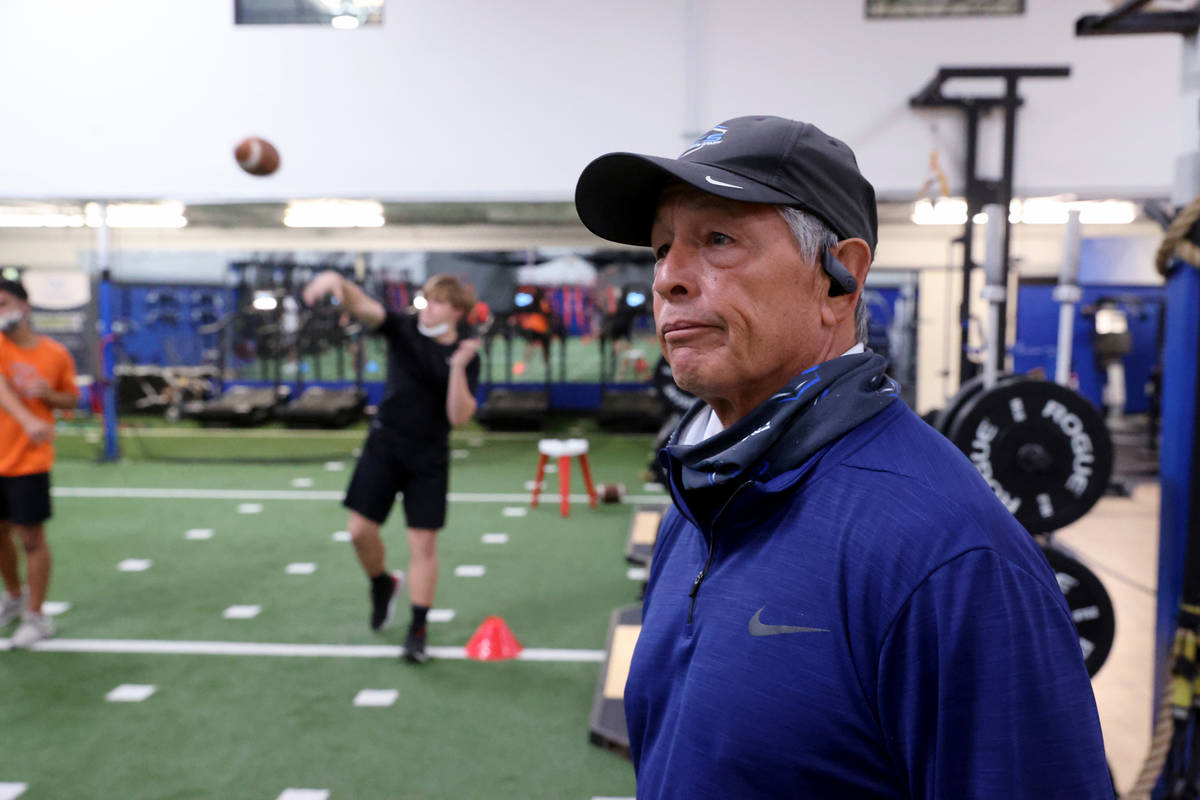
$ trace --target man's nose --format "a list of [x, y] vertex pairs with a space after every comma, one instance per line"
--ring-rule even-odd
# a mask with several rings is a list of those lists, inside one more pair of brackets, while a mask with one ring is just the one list
[[666, 255], [656, 262], [652, 290], [665, 300], [678, 299], [692, 295], [696, 292], [694, 260], [695, 254], [689, 253], [683, 244], [671, 246]]

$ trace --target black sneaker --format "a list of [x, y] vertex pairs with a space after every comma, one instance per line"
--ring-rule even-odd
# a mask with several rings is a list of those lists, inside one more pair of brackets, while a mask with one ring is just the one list
[[426, 651], [426, 638], [423, 634], [419, 636], [410, 632], [406, 638], [403, 650], [401, 656], [405, 661], [415, 664], [425, 664], [430, 658]]
[[403, 572], [397, 570], [388, 575], [390, 582], [372, 580], [371, 591], [372, 610], [369, 622], [372, 631], [380, 631], [392, 617], [397, 600], [405, 584], [405, 577]]

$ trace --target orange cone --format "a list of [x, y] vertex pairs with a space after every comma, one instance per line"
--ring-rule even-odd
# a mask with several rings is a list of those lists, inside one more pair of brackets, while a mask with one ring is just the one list
[[523, 647], [509, 628], [503, 618], [495, 616], [487, 616], [466, 645], [467, 658], [480, 661], [506, 660], [514, 658], [522, 651]]

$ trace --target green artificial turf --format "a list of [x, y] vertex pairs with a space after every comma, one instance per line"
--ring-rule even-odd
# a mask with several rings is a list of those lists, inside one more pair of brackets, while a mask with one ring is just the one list
[[[286, 788], [327, 789], [332, 798], [589, 798], [595, 795], [632, 795], [634, 783], [629, 762], [587, 743], [587, 723], [596, 670], [595, 664], [433, 662], [420, 669], [387, 660], [93, 655], [6, 652], [0, 666], [6, 690], [0, 703], [6, 730], [0, 780], [30, 784], [22, 800], [59, 800], [78, 797], [132, 800], [276, 798]], [[108, 703], [104, 696], [118, 684], [154, 684], [158, 691], [142, 703]], [[364, 688], [398, 690], [398, 702], [387, 708], [355, 708], [352, 698]]]
[[[276, 798], [287, 787], [329, 789], [331, 798], [556, 798], [633, 795], [630, 762], [588, 743], [588, 720], [600, 664], [435, 660], [422, 668], [384, 659], [1, 652], [0, 716], [6, 728], [0, 780], [28, 782], [24, 798]], [[57, 489], [280, 491], [280, 499], [78, 497], [57, 495], [49, 533], [56, 564], [50, 599], [72, 603], [57, 620], [61, 638], [186, 640], [348, 645], [401, 643], [406, 615], [381, 635], [368, 631], [366, 584], [349, 544], [332, 541], [347, 519], [338, 499], [349, 479], [361, 431], [325, 437], [343, 448], [342, 471], [328, 471], [324, 463], [258, 465], [236, 461], [261, 451], [265, 439], [189, 429], [154, 441], [167, 448], [198, 440], [235, 461], [197, 464], [126, 460], [112, 465], [61, 457], [52, 477]], [[623, 553], [632, 506], [574, 504], [567, 520], [558, 515], [557, 474], [548, 475], [544, 503], [524, 516], [504, 516], [504, 508], [528, 508], [526, 482], [534, 479], [538, 435], [493, 433], [471, 429], [453, 435], [452, 493], [511, 493], [516, 499], [452, 502], [440, 543], [441, 571], [436, 606], [457, 613], [451, 622], [430, 624], [430, 646], [462, 646], [487, 615], [502, 616], [525, 647], [603, 650], [610, 610], [636, 600], [639, 585], [627, 579]], [[621, 482], [638, 495], [653, 441], [647, 436], [610, 436], [568, 421], [560, 434], [588, 436], [596, 482]], [[391, 567], [406, 568], [407, 548], [399, 506], [383, 530]], [[159, 692], [141, 704], [107, 703], [103, 695], [122, 683], [156, 684]], [[391, 708], [353, 708], [351, 700], [363, 688], [398, 689], [401, 698]], [[262, 605], [255, 619], [227, 621], [221, 613], [230, 605]], [[116, 564], [129, 557], [153, 560], [146, 572], [119, 572]], [[481, 578], [454, 577], [460, 563], [487, 567]], [[315, 562], [312, 575], [287, 575], [286, 564]], [[482, 544], [483, 533], [509, 533], [507, 545]], [[572, 493], [584, 492], [577, 461], [572, 464]], [[210, 540], [185, 539], [192, 528], [212, 528]], [[238, 513], [245, 501], [262, 504], [258, 514]], [[60, 436], [60, 456], [73, 442]]]

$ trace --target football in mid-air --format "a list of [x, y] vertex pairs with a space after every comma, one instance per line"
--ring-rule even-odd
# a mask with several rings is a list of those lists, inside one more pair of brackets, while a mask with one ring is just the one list
[[247, 137], [237, 144], [234, 151], [235, 158], [240, 167], [249, 174], [257, 176], [266, 176], [272, 174], [279, 168], [281, 161], [278, 150], [268, 141], [259, 137]]

